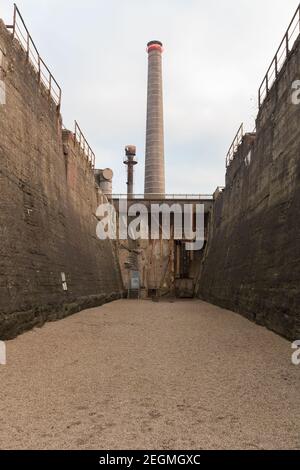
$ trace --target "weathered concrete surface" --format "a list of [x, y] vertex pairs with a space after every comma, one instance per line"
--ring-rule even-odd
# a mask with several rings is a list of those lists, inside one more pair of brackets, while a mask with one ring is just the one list
[[299, 238], [300, 228], [300, 106], [292, 103], [292, 83], [300, 78], [300, 41], [298, 41], [290, 57], [260, 110], [256, 124], [256, 138], [253, 143], [253, 136], [246, 136], [227, 172], [225, 189], [215, 202], [208, 246], [199, 285], [199, 293], [203, 299], [238, 312], [257, 322], [291, 339], [300, 338], [300, 242]]
[[[98, 297], [103, 304], [103, 298], [120, 297], [123, 288], [113, 244], [108, 241], [100, 242], [96, 236], [97, 221], [95, 213], [102, 196], [95, 186], [94, 175], [88, 160], [79, 149], [70, 133], [62, 133], [61, 118], [55, 105], [42, 85], [38, 83], [37, 74], [28, 61], [25, 53], [17, 41], [13, 41], [11, 36], [0, 19], [0, 49], [4, 51], [4, 69], [0, 72], [6, 88], [6, 104], [0, 106], [0, 186], [1, 190], [0, 209], [0, 339], [5, 339], [54, 317], [57, 312], [69, 314], [70, 308], [63, 307], [72, 303], [72, 310], [78, 310], [84, 297], [89, 306], [91, 296], [94, 302]], [[65, 273], [68, 290], [63, 290], [61, 273]]]
[[29, 332], [8, 343], [8, 365], [0, 368], [0, 448], [119, 449], [127, 448], [166, 449], [208, 448], [213, 449], [243, 448], [248, 449], [300, 448], [300, 368], [291, 364], [291, 347], [288, 341], [238, 315], [199, 301], [179, 301], [173, 304], [123, 300], [73, 316], [60, 322], [47, 324], [43, 329]]

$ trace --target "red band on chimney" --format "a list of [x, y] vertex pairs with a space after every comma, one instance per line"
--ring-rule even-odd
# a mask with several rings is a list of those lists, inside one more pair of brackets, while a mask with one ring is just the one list
[[153, 51], [158, 51], [162, 53], [163, 52], [163, 48], [158, 44], [153, 44], [149, 46], [147, 50], [148, 54], [149, 53]]

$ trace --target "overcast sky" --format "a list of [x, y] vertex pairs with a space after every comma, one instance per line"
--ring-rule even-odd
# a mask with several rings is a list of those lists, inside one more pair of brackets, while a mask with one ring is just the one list
[[[169, 193], [212, 193], [218, 185], [224, 185], [225, 156], [236, 131], [243, 120], [248, 131], [252, 131], [257, 110], [257, 92], [261, 82], [300, 0], [78, 0], [17, 0], [18, 5], [40, 52], [63, 90], [62, 113], [65, 126], [73, 130], [73, 120], [77, 119], [97, 157], [97, 168], [111, 167], [115, 173], [114, 192], [126, 192], [126, 177], [123, 163], [124, 147], [128, 144], [137, 144], [139, 164], [136, 168], [136, 192], [143, 192], [146, 113], [147, 65], [146, 42], [156, 38], [164, 42], [164, 80], [166, 188]], [[0, 0], [0, 16], [8, 23], [12, 22], [13, 0]]]

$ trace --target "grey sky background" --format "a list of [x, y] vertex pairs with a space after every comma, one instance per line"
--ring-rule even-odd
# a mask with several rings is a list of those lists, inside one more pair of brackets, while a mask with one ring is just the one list
[[[65, 126], [73, 130], [73, 120], [77, 119], [97, 157], [97, 168], [111, 167], [115, 173], [114, 192], [126, 192], [126, 177], [123, 163], [124, 147], [128, 144], [137, 144], [139, 165], [136, 169], [135, 192], [143, 192], [146, 115], [147, 70], [146, 44], [149, 40], [158, 39], [164, 43], [164, 79], [165, 143], [167, 191], [171, 193], [212, 193], [218, 185], [224, 185], [225, 156], [237, 129], [243, 120], [248, 131], [253, 130], [257, 111], [257, 92], [261, 82], [300, 0], [139, 0], [18, 0], [18, 5], [39, 51], [63, 90], [62, 113]], [[13, 0], [0, 0], [0, 16], [7, 24], [12, 22]]]

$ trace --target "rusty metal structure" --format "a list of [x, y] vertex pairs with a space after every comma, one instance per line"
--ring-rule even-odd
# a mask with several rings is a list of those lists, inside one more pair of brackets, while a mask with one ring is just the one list
[[112, 193], [112, 189], [113, 171], [109, 168], [105, 168], [107, 169], [94, 169], [94, 172], [95, 180], [97, 184], [100, 188], [102, 192], [105, 196], [110, 197]]
[[267, 97], [272, 86], [277, 80], [279, 74], [287, 60], [296, 42], [300, 35], [300, 3], [290, 23], [271, 63], [259, 89], [258, 95], [258, 99], [259, 107], [260, 108], [266, 98]]
[[37, 73], [38, 81], [44, 88], [57, 107], [59, 112], [61, 105], [61, 88], [40, 55], [36, 46], [30, 34], [22, 16], [16, 4], [14, 4], [13, 25], [6, 25], [7, 28], [12, 30], [13, 38], [17, 39], [21, 46], [25, 51], [27, 55], [27, 59], [32, 65]]
[[163, 195], [165, 192], [165, 175], [164, 152], [164, 130], [163, 107], [162, 61], [163, 46], [160, 41], [152, 41], [147, 44], [148, 60], [148, 87], [147, 110], [146, 150], [145, 161], [145, 194], [158, 194]]
[[[202, 201], [213, 200], [213, 194], [163, 194], [165, 202], [169, 200], [172, 201]], [[149, 201], [158, 199], [161, 194], [157, 193], [153, 193], [151, 194], [134, 194], [130, 195], [130, 200], [142, 200]], [[128, 194], [113, 193], [112, 195], [112, 199], [117, 200], [128, 199]]]

